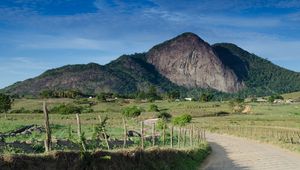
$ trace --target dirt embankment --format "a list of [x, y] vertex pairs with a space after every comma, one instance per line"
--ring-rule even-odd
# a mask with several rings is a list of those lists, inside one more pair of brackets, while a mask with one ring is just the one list
[[112, 170], [116, 169], [120, 170], [124, 169], [141, 169], [145, 170], [150, 169], [197, 169], [197, 168], [205, 157], [209, 154], [209, 148], [207, 144], [199, 149], [185, 151], [168, 149], [150, 149], [146, 151], [139, 150], [125, 151], [126, 150], [121, 151], [109, 152], [101, 151], [93, 153], [67, 152], [56, 152], [46, 155], [36, 155], [32, 156], [24, 155], [0, 156], [0, 170], [9, 170], [14, 169], [21, 170], [58, 170], [62, 169], [67, 170], [90, 170], [99, 169]]

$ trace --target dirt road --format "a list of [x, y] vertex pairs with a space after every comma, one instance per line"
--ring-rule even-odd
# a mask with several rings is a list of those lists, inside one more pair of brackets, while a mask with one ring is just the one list
[[266, 144], [262, 144], [255, 141], [242, 138], [234, 137], [226, 135], [212, 134], [207, 134], [207, 138], [213, 150], [211, 154], [203, 164], [200, 169], [209, 170], [233, 170], [237, 169], [248, 170], [300, 170], [300, 154], [292, 153], [288, 151], [281, 149], [271, 145]]

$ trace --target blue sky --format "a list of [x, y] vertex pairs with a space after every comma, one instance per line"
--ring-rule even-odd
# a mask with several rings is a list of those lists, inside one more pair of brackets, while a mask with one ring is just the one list
[[211, 44], [218, 42], [231, 42], [251, 52], [289, 69], [300, 72], [300, 0], [253, 0], [249, 1], [239, 0], [0, 0], [0, 88], [7, 86], [15, 82], [36, 76], [48, 69], [70, 64], [95, 62], [105, 64], [123, 54], [128, 54], [136, 52], [145, 52], [154, 45], [184, 32], [194, 32]]

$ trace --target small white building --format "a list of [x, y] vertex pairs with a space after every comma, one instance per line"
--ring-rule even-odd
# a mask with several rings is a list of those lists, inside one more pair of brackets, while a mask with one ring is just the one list
[[267, 100], [263, 98], [259, 97], [261, 98], [257, 98], [257, 102], [267, 102]]
[[186, 102], [187, 101], [192, 101], [194, 99], [190, 98], [184, 98]]

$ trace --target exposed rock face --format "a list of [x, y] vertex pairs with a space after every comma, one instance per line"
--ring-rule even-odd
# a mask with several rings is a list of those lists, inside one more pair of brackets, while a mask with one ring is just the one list
[[175, 38], [158, 45], [149, 50], [147, 54], [147, 61], [155, 66], [158, 71], [174, 83], [178, 85], [184, 86], [189, 88], [193, 88], [197, 87], [202, 88], [212, 88], [220, 91], [233, 93], [238, 91], [245, 87], [244, 83], [238, 79], [238, 78], [232, 70], [224, 65], [219, 58], [215, 53], [211, 46], [196, 35], [192, 33], [185, 33]]

